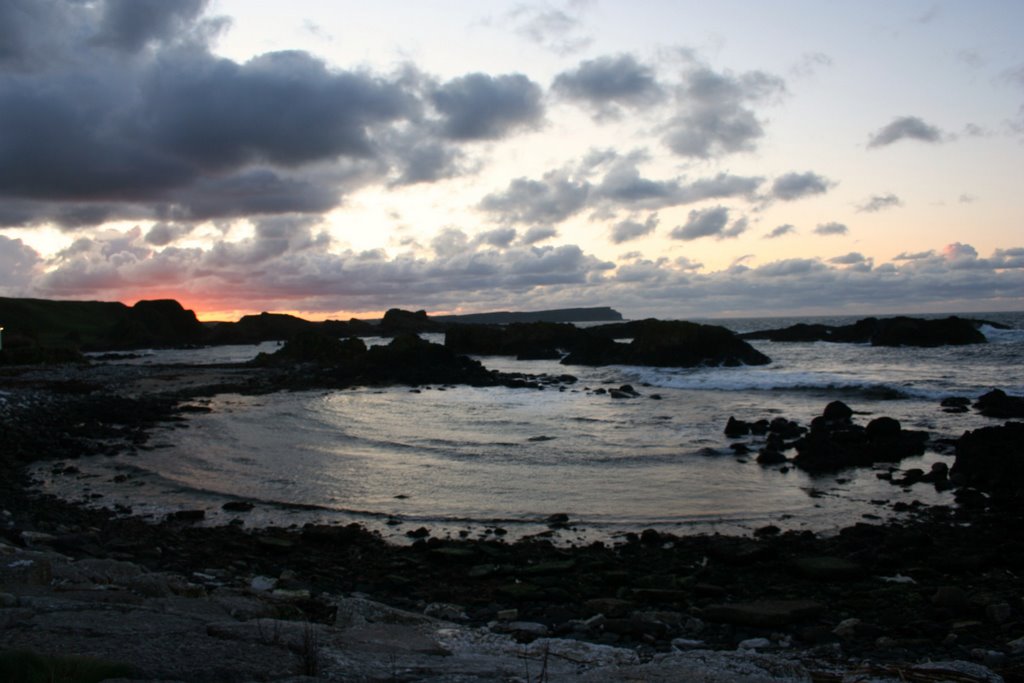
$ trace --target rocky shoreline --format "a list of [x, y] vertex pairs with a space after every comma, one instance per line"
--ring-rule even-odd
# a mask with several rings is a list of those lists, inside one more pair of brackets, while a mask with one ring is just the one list
[[[270, 391], [266, 368], [97, 367], [6, 370], [0, 408], [5, 446], [0, 462], [1, 647], [71, 652], [127, 661], [141, 679], [212, 680], [281, 680], [313, 672], [323, 680], [683, 680], [702, 661], [716, 680], [1024, 680], [1024, 543], [1019, 536], [1023, 514], [1017, 498], [985, 497], [971, 505], [915, 507], [898, 524], [855, 524], [831, 536], [763, 529], [753, 538], [710, 535], [676, 537], [640, 528], [623, 543], [562, 548], [543, 535], [508, 544], [496, 533], [484, 539], [438, 539], [424, 528], [411, 546], [392, 545], [357, 525], [248, 529], [240, 524], [203, 528], [187, 513], [153, 524], [114, 511], [85, 509], [33, 493], [21, 469], [29, 462], [145, 447], [152, 425], [182, 419], [193, 398], [223, 391]], [[230, 657], [201, 666], [158, 628], [172, 617], [186, 620], [207, 646], [252, 648], [249, 665]], [[151, 622], [151, 643], [116, 649], [125, 632], [90, 619], [90, 610]], [[959, 662], [947, 677], [915, 667], [927, 662]], [[323, 662], [310, 665], [310, 637], [318, 640]], [[552, 518], [552, 528], [571, 522]]]

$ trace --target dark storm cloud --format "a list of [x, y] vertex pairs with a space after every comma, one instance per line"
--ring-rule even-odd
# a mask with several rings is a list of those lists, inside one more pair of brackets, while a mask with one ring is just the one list
[[777, 177], [771, 186], [771, 195], [775, 198], [784, 201], [791, 201], [814, 195], [826, 193], [835, 183], [820, 175], [812, 172], [798, 173], [794, 172]]
[[895, 194], [890, 193], [882, 195], [875, 195], [871, 197], [856, 209], [860, 212], [865, 212], [872, 213], [881, 211], [887, 209], [902, 206], [902, 201]]
[[726, 207], [718, 206], [713, 208], [689, 211], [687, 223], [673, 229], [669, 236], [674, 239], [688, 241], [704, 237], [713, 236], [721, 238], [726, 230], [729, 218], [729, 212]]
[[338, 191], [332, 183], [279, 173], [268, 168], [253, 168], [228, 176], [202, 177], [186, 188], [172, 194], [170, 203], [158, 205], [158, 215], [162, 218], [184, 221], [196, 221], [217, 218], [245, 217], [250, 215], [296, 213], [322, 213], [334, 207], [339, 201]]
[[206, 0], [107, 0], [80, 2], [3, 0], [0, 9], [0, 226], [30, 226], [52, 221], [71, 229], [118, 219], [196, 220], [289, 212], [320, 213], [338, 205], [347, 193], [370, 182], [398, 185], [433, 182], [476, 171], [478, 163], [467, 158], [456, 142], [498, 138], [539, 125], [544, 117], [540, 87], [521, 74], [493, 77], [478, 73], [439, 84], [410, 66], [388, 77], [361, 70], [337, 70], [304, 51], [270, 52], [241, 63], [213, 55], [208, 44], [224, 20], [203, 16]]
[[868, 144], [869, 148], [883, 147], [904, 139], [917, 140], [932, 143], [940, 142], [943, 137], [942, 132], [936, 127], [915, 116], [898, 117], [871, 135]]
[[784, 224], [776, 227], [763, 237], [767, 239], [773, 239], [795, 232], [796, 228], [791, 224]]
[[610, 239], [615, 244], [621, 244], [652, 233], [656, 228], [659, 222], [657, 213], [648, 216], [648, 218], [642, 223], [630, 220], [621, 221], [612, 227]]
[[446, 138], [459, 141], [500, 139], [519, 129], [530, 129], [538, 127], [543, 120], [544, 112], [541, 87], [522, 74], [501, 75], [496, 77], [481, 73], [474, 73], [451, 80], [436, 88], [431, 94], [431, 100], [442, 117], [441, 130]]
[[150, 137], [169, 150], [207, 170], [220, 170], [254, 162], [267, 162], [290, 166], [342, 157], [370, 157], [375, 154], [370, 128], [418, 115], [418, 102], [399, 85], [364, 73], [329, 71], [325, 63], [302, 51], [289, 51], [263, 54], [243, 64], [210, 57], [159, 62], [141, 83], [146, 98], [143, 112]]
[[106, 0], [95, 41], [127, 51], [137, 51], [150, 42], [174, 37], [186, 30], [205, 8], [208, 0]]
[[767, 100], [785, 93], [785, 84], [780, 78], [756, 70], [738, 75], [716, 72], [707, 67], [697, 66], [684, 73], [683, 81], [676, 91], [677, 113], [664, 128], [664, 141], [673, 152], [683, 157], [709, 158], [737, 152], [752, 151], [764, 133], [762, 124], [755, 112], [750, 107], [751, 103]]
[[603, 57], [582, 62], [575, 70], [561, 73], [554, 80], [552, 90], [561, 97], [578, 102], [591, 109], [598, 118], [613, 117], [621, 114], [620, 107], [640, 108], [652, 105], [664, 97], [664, 91], [657, 81], [653, 69], [638, 63], [632, 55], [622, 55], [615, 57]]
[[813, 230], [816, 234], [824, 236], [839, 235], [844, 235], [848, 233], [848, 227], [842, 223], [834, 222], [830, 222], [828, 223], [820, 224]]

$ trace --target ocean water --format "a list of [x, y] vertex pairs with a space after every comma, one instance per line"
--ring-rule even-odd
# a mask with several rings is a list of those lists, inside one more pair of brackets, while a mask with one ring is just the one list
[[[846, 402], [862, 424], [882, 414], [899, 419], [905, 428], [926, 430], [938, 437], [956, 438], [966, 430], [1000, 423], [975, 413], [947, 414], [938, 405], [947, 396], [976, 397], [994, 387], [1024, 395], [1024, 314], [971, 315], [1013, 326], [1011, 330], [983, 327], [989, 344], [935, 349], [873, 347], [866, 345], [752, 342], [774, 362], [760, 367], [674, 369], [625, 366], [590, 368], [501, 357], [481, 358], [485, 365], [499, 370], [576, 375], [579, 381], [561, 390], [423, 386], [417, 394], [406, 387], [294, 392], [251, 397], [227, 393], [209, 400], [210, 413], [189, 415], [187, 429], [167, 427], [154, 434], [153, 449], [126, 456], [77, 459], [78, 476], [53, 476], [49, 464], [36, 470], [45, 490], [92, 505], [128, 505], [138, 514], [157, 517], [177, 509], [203, 508], [211, 525], [239, 517], [248, 526], [359, 522], [397, 541], [421, 525], [437, 536], [486, 536], [499, 528], [509, 540], [547, 531], [546, 517], [566, 513], [571, 526], [554, 534], [563, 544], [614, 539], [627, 532], [653, 528], [674, 533], [747, 533], [766, 525], [828, 533], [858, 521], [889, 519], [895, 502], [952, 503], [952, 495], [921, 484], [905, 490], [878, 478], [891, 464], [814, 477], [793, 468], [762, 467], [750, 456], [736, 456], [729, 445], [742, 440], [756, 451], [758, 439], [727, 439], [722, 431], [730, 416], [748, 420], [781, 416], [806, 424], [834, 399]], [[245, 361], [272, 344], [146, 353], [128, 363]], [[737, 331], [787, 326], [798, 319], [712, 320]], [[903, 469], [953, 461], [951, 453], [932, 451], [898, 464]], [[613, 399], [594, 390], [630, 384], [642, 394], [637, 399]], [[249, 513], [225, 513], [220, 507], [228, 500], [246, 500], [257, 504]], [[838, 324], [852, 319], [800, 319]]]

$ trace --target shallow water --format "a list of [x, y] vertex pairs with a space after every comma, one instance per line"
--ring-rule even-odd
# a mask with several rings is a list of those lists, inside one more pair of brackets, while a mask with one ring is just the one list
[[[677, 532], [748, 532], [765, 525], [827, 532], [866, 518], [887, 517], [894, 501], [949, 502], [950, 497], [922, 484], [906, 492], [876, 477], [888, 465], [819, 477], [757, 465], [751, 457], [736, 457], [722, 431], [730, 415], [750, 420], [782, 415], [806, 425], [831, 400], [841, 399], [857, 411], [862, 424], [878, 414], [896, 417], [904, 426], [955, 438], [965, 430], [996, 423], [973, 413], [952, 416], [941, 411], [937, 402], [947, 395], [977, 396], [995, 385], [1014, 394], [1024, 393], [1024, 315], [980, 316], [1018, 325], [1011, 331], [987, 330], [991, 344], [933, 349], [887, 349], [858, 345], [754, 343], [774, 361], [763, 367], [678, 369], [566, 367], [550, 361], [519, 362], [509, 358], [482, 358], [489, 368], [534, 373], [574, 373], [580, 380], [564, 390], [452, 387], [366, 389], [284, 393], [254, 397], [223, 395], [210, 400], [211, 413], [189, 416], [188, 429], [166, 428], [153, 437], [160, 447], [131, 456], [79, 460], [80, 477], [49, 477], [49, 467], [38, 469], [47, 489], [74, 500], [100, 493], [99, 504], [129, 504], [137, 513], [159, 515], [174, 509], [204, 507], [212, 524], [234, 517], [219, 508], [226, 499], [251, 499], [258, 507], [243, 516], [247, 525], [356, 521], [396, 538], [422, 524], [438, 534], [480, 533], [500, 525], [511, 539], [544, 530], [547, 515], [567, 513], [574, 528], [559, 534], [567, 542], [610, 537], [648, 527]], [[250, 346], [166, 353], [223, 360], [261, 350]], [[641, 399], [616, 400], [593, 389], [628, 383], [640, 390]], [[900, 468], [924, 467], [949, 455], [931, 453], [901, 462]], [[127, 482], [111, 482], [116, 474], [128, 474]], [[164, 361], [162, 352], [152, 352], [152, 362]]]

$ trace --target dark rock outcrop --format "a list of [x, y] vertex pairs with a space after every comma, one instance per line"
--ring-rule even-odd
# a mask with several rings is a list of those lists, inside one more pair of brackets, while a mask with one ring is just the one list
[[[84, 351], [194, 345], [206, 343], [210, 335], [206, 326], [198, 321], [194, 313], [173, 300], [140, 301], [131, 307], [115, 302], [65, 301], [0, 298], [0, 320], [5, 328], [5, 335], [9, 341], [22, 341], [15, 346], [34, 347], [51, 352], [58, 349]], [[54, 353], [43, 353], [36, 355], [50, 356]]]
[[957, 484], [971, 486], [991, 493], [998, 496], [1018, 499], [1024, 497], [1024, 422], [1008, 422], [1001, 426], [992, 426], [966, 432], [957, 440], [955, 450], [956, 458], [949, 475]]
[[[596, 365], [621, 364], [668, 367], [760, 365], [769, 363], [770, 359], [723, 327], [682, 321], [664, 321], [650, 319], [632, 323], [602, 327], [590, 333], [587, 342], [574, 349], [562, 362], [566, 364]], [[613, 341], [619, 334], [631, 334], [632, 340], [627, 344]]]
[[210, 335], [207, 328], [198, 321], [194, 312], [183, 308], [180, 303], [174, 300], [138, 301], [129, 311], [110, 331], [110, 348], [135, 348], [148, 346], [159, 347], [195, 345], [206, 343]]
[[828, 405], [822, 415], [812, 421], [810, 432], [795, 443], [797, 454], [792, 462], [798, 467], [808, 472], [829, 472], [849, 467], [866, 466], [878, 462], [894, 462], [910, 456], [922, 454], [928, 437], [927, 432], [904, 430], [898, 421], [888, 417], [877, 418], [864, 427], [855, 424], [852, 420], [852, 410], [842, 402], [836, 401]]
[[984, 416], [1003, 419], [1024, 417], [1024, 397], [1007, 395], [1003, 390], [994, 389], [979, 397], [973, 406]]
[[393, 308], [386, 312], [378, 327], [380, 335], [391, 336], [404, 333], [444, 332], [446, 326], [430, 319], [424, 310], [413, 312]]
[[561, 357], [560, 350], [574, 348], [585, 341], [587, 332], [567, 323], [536, 322], [532, 323], [515, 323], [505, 326], [454, 324], [447, 329], [444, 346], [455, 352], [477, 355], [510, 355], [525, 359], [556, 359]]
[[864, 318], [850, 325], [832, 326], [817, 324], [797, 324], [789, 327], [752, 332], [739, 335], [744, 339], [761, 339], [779, 342], [800, 342], [823, 341], [839, 343], [869, 343], [875, 346], [906, 346], [929, 347], [985, 343], [987, 338], [978, 330], [982, 324], [1002, 328], [1006, 327], [990, 321], [960, 318], [955, 316], [942, 319], [925, 319], [900, 316], [892, 318]]

